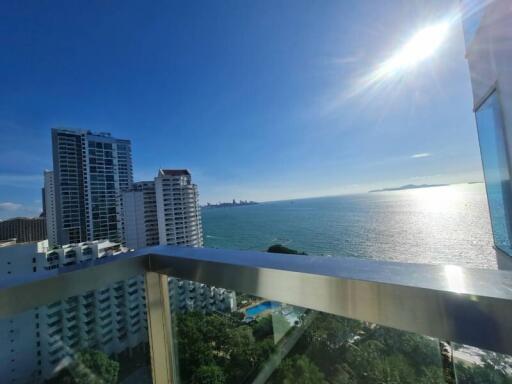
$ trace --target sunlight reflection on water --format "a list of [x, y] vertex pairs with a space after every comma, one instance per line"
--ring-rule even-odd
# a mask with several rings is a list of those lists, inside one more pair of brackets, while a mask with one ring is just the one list
[[437, 263], [496, 269], [496, 264], [484, 184], [462, 184], [450, 186], [388, 192], [276, 202], [244, 207], [209, 209], [202, 210], [205, 235], [205, 247], [264, 250], [278, 239], [287, 239], [287, 246], [314, 255], [334, 255], [424, 263]]

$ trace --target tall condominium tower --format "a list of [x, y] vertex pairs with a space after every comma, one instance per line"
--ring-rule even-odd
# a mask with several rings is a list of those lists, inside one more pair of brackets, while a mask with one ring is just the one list
[[108, 133], [94, 133], [84, 130], [57, 129], [52, 129], [53, 158], [57, 235], [58, 244], [77, 243], [90, 240], [107, 239], [114, 241], [120, 241], [122, 237], [121, 208], [121, 192], [130, 188], [133, 179], [130, 141], [114, 138]]
[[55, 193], [55, 186], [54, 182], [53, 171], [44, 170], [44, 175], [44, 196], [43, 194], [44, 209], [46, 221], [46, 226], [48, 241], [51, 247], [57, 244], [57, 229], [56, 216]]
[[133, 184], [131, 189], [122, 193], [123, 213], [124, 238], [125, 246], [131, 249], [136, 249], [159, 244], [159, 237], [156, 200], [155, 185], [154, 181], [141, 181]]
[[155, 180], [156, 203], [157, 209], [159, 236], [159, 242], [163, 245], [167, 244], [184, 245], [199, 247], [203, 246], [203, 239], [200, 206], [199, 206], [197, 185], [192, 183], [191, 176], [188, 170], [182, 170], [160, 169]]
[[[186, 170], [160, 169], [154, 181], [150, 181], [135, 183], [132, 189], [123, 193], [123, 206], [124, 238], [126, 246], [134, 249], [146, 246], [161, 244], [201, 247], [203, 245], [201, 215], [198, 199], [198, 193], [197, 186], [192, 182], [190, 173]], [[236, 297], [234, 292], [194, 282], [171, 278], [168, 283], [172, 309], [179, 312], [197, 310], [205, 312], [220, 311], [232, 311], [236, 306]]]
[[124, 236], [126, 246], [133, 249], [154, 245], [184, 245], [198, 247], [203, 246], [201, 215], [198, 199], [197, 185], [193, 184], [189, 170], [160, 169], [154, 181], [146, 181], [134, 183], [130, 189], [122, 193]]

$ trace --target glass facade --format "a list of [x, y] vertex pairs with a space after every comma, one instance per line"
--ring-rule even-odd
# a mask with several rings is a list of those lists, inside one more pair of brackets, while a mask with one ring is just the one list
[[493, 91], [483, 103], [476, 111], [476, 116], [480, 146], [490, 213], [495, 245], [508, 254], [512, 256], [511, 241], [510, 215], [511, 211], [511, 190], [510, 177], [503, 120], [497, 91]]

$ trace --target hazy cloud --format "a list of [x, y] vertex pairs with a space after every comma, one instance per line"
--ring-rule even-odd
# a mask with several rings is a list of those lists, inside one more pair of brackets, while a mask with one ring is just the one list
[[429, 153], [416, 153], [418, 154], [414, 154], [410, 157], [413, 158], [421, 158], [433, 156]]
[[22, 207], [22, 205], [17, 203], [9, 202], [2, 202], [4, 203], [0, 203], [0, 211], [10, 211], [10, 212], [18, 210]]
[[24, 174], [20, 175], [4, 173], [0, 173], [0, 186], [21, 187], [32, 187], [35, 185], [43, 185], [43, 174], [42, 172], [39, 174]]
[[0, 220], [2, 220], [14, 217], [38, 217], [42, 210], [40, 204], [36, 205], [17, 203], [8, 201], [6, 202], [0, 202]]

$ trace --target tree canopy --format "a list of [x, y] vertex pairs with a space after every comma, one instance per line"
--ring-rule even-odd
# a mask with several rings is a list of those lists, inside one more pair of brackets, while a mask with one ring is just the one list
[[251, 327], [232, 317], [215, 314], [203, 314], [199, 312], [191, 312], [177, 315], [178, 353], [180, 368], [180, 374], [184, 382], [203, 383], [241, 383], [263, 363], [274, 350], [273, 340], [267, 335], [261, 335], [256, 338]]
[[280, 244], [274, 244], [276, 245], [271, 245], [267, 250], [268, 253], [274, 253], [289, 254], [302, 255], [306, 255], [306, 253], [304, 252], [300, 252], [296, 250], [287, 247]]
[[284, 384], [327, 384], [321, 371], [308, 357], [297, 355], [298, 356], [284, 360], [277, 372], [277, 382]]
[[111, 359], [103, 352], [95, 350], [84, 350], [77, 353], [73, 362], [54, 379], [50, 382], [66, 384], [116, 384], [118, 381], [119, 363]]

